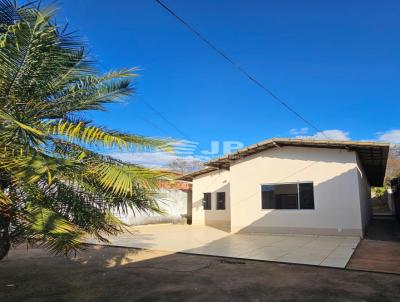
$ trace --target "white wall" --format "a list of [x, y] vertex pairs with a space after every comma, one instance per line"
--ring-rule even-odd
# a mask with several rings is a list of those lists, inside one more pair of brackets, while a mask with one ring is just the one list
[[[231, 228], [233, 232], [241, 231], [252, 232], [262, 231], [267, 232], [316, 234], [362, 235], [362, 225], [360, 211], [360, 199], [358, 187], [358, 174], [356, 153], [345, 150], [321, 148], [287, 147], [281, 147], [267, 150], [245, 158], [232, 164], [230, 170], [231, 208]], [[261, 184], [291, 183], [294, 182], [313, 182], [315, 210], [279, 210], [275, 209], [265, 210], [261, 209]]]
[[[230, 175], [229, 171], [223, 170], [219, 170], [203, 175], [199, 176], [193, 181], [193, 185], [192, 221], [193, 224], [202, 225], [212, 225], [225, 226], [230, 225]], [[225, 210], [216, 210], [216, 192], [225, 192]], [[211, 210], [203, 210], [203, 194], [208, 192], [211, 193]]]
[[371, 191], [371, 188], [368, 181], [364, 170], [360, 160], [358, 156], [357, 157], [357, 163], [358, 169], [357, 174], [358, 178], [360, 202], [360, 206], [361, 218], [363, 228], [363, 232], [365, 232], [365, 228], [366, 226], [369, 222], [372, 217]]
[[163, 209], [165, 213], [164, 215], [153, 213], [148, 213], [140, 212], [129, 210], [127, 214], [120, 214], [116, 213], [116, 216], [126, 223], [130, 225], [137, 225], [168, 222], [176, 223], [186, 221], [181, 216], [187, 214], [187, 194], [185, 191], [177, 189], [160, 189], [160, 196], [156, 199], [161, 209]]

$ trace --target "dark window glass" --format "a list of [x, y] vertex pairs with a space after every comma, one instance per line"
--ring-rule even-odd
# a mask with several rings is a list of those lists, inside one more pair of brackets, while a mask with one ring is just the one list
[[211, 193], [204, 193], [203, 196], [203, 209], [206, 210], [211, 210]]
[[280, 185], [262, 185], [262, 209], [298, 209], [298, 203], [297, 184], [284, 184]]
[[274, 187], [276, 186], [268, 185], [263, 185], [262, 188], [262, 209], [274, 209], [275, 207], [275, 202]]
[[216, 209], [219, 210], [225, 210], [225, 192], [217, 192], [217, 205]]
[[314, 209], [314, 203], [313, 184], [311, 183], [301, 183], [300, 185], [299, 183], [300, 203], [300, 209]]
[[262, 185], [262, 209], [314, 209], [313, 184], [311, 183], [305, 183], [301, 184], [289, 184], [267, 185]]

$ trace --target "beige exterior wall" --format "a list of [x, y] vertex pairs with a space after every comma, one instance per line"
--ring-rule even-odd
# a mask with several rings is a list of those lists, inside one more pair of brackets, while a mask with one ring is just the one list
[[[262, 232], [337, 235], [363, 235], [363, 227], [368, 219], [368, 185], [361, 166], [357, 164], [357, 156], [355, 152], [345, 150], [321, 148], [287, 147], [281, 147], [267, 150], [248, 157], [231, 164], [230, 171], [218, 171], [197, 177], [193, 182], [193, 219], [196, 224], [231, 223], [231, 232]], [[313, 182], [315, 210], [262, 210], [261, 205], [261, 184], [297, 183], [300, 182]], [[227, 208], [225, 212], [215, 210], [216, 194], [218, 190], [227, 192]], [[206, 211], [202, 209], [203, 192], [212, 192], [212, 211]]]
[[[267, 232], [341, 235], [362, 235], [362, 230], [358, 184], [358, 172], [355, 152], [350, 152], [346, 150], [315, 148], [291, 147], [283, 147], [268, 150], [243, 159], [231, 165], [231, 228], [233, 232], [243, 231], [250, 232], [262, 231]], [[261, 210], [261, 184], [297, 183], [299, 182], [313, 182], [314, 188], [314, 210]]]
[[[205, 175], [198, 176], [193, 182], [193, 188], [192, 186], [193, 194], [192, 217], [192, 224], [203, 225], [230, 226], [231, 219], [230, 214], [230, 173], [226, 170], [217, 170], [219, 171], [212, 172]], [[216, 192], [225, 192], [225, 210], [216, 210]], [[203, 194], [208, 192], [211, 193], [211, 210], [203, 210]]]
[[363, 229], [365, 229], [366, 225], [369, 223], [372, 217], [371, 191], [371, 188], [367, 179], [364, 169], [358, 156], [357, 155], [358, 174], [357, 172], [359, 188], [360, 203], [360, 207], [361, 217]]

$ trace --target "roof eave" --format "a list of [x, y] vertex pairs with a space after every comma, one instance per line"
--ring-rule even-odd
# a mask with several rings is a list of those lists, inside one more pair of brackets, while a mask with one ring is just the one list
[[[366, 173], [370, 184], [374, 186], [383, 185], [387, 159], [390, 144], [377, 142], [365, 142], [343, 141], [322, 140], [304, 139], [273, 138], [250, 146], [239, 150], [233, 153], [207, 162], [204, 166], [213, 167], [219, 169], [229, 169], [230, 163], [245, 157], [250, 156], [259, 152], [267, 150], [271, 148], [289, 146], [309, 147], [318, 148], [345, 149], [359, 153], [361, 153], [363, 148], [370, 148], [371, 152], [379, 149], [381, 152], [379, 160], [381, 164], [376, 164], [377, 168], [381, 170], [378, 176]], [[365, 169], [365, 157], [362, 162]]]

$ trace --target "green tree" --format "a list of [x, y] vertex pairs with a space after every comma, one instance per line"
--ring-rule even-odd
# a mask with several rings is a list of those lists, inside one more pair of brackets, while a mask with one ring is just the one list
[[147, 149], [170, 151], [170, 144], [165, 140], [123, 133], [96, 126], [81, 117], [86, 110], [105, 110], [104, 104], [115, 102], [132, 93], [131, 82], [135, 71], [126, 69], [99, 75], [88, 56], [85, 45], [76, 37], [57, 25], [54, 20], [55, 7], [40, 8], [31, 3], [21, 7], [11, 1], [0, 0], [0, 9], [0, 260], [6, 255], [11, 245], [23, 242], [44, 246], [54, 253], [67, 253], [79, 248], [81, 235], [89, 234], [100, 240], [106, 240], [105, 235], [122, 232], [124, 225], [112, 214], [130, 209], [138, 211], [160, 211], [155, 199], [159, 181], [165, 179], [166, 175], [159, 171], [151, 170], [137, 165], [127, 164], [104, 155], [103, 151], [118, 148], [132, 151]]

